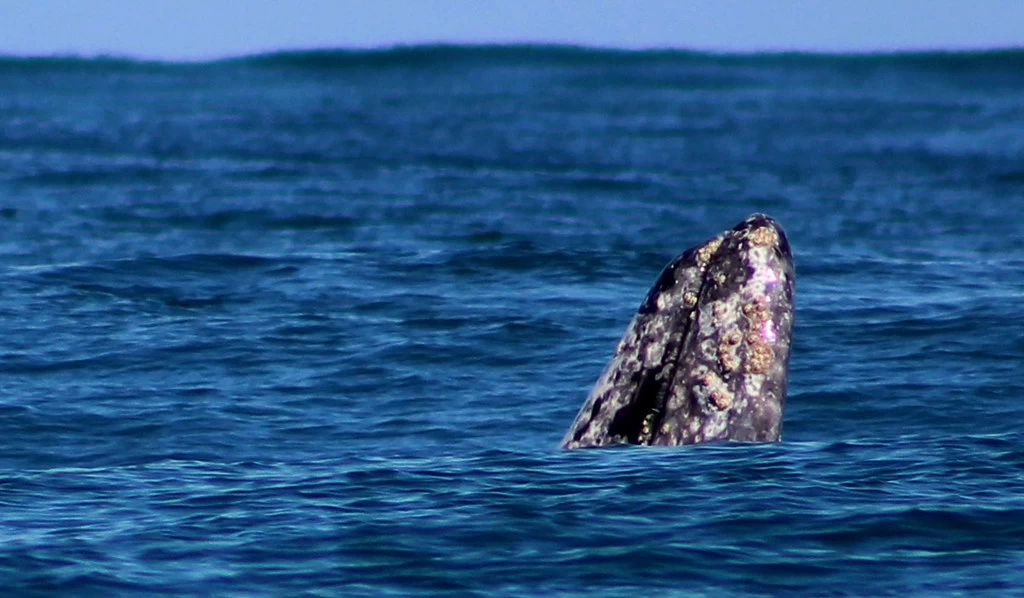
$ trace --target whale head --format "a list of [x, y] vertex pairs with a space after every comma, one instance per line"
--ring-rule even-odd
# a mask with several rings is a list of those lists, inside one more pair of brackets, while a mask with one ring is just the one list
[[668, 264], [646, 296], [562, 442], [563, 448], [583, 448], [616, 444], [675, 445], [715, 441], [776, 441], [780, 439], [793, 323], [794, 266], [790, 246], [782, 227], [768, 215], [754, 213], [736, 226], [682, 253]]

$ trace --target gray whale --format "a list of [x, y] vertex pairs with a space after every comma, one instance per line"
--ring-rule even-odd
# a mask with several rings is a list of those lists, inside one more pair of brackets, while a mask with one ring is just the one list
[[768, 442], [780, 440], [792, 335], [795, 271], [788, 241], [779, 223], [764, 214], [753, 214], [733, 228], [681, 254], [668, 264], [643, 302], [560, 445], [568, 449], [622, 444], [677, 445], [716, 441]]

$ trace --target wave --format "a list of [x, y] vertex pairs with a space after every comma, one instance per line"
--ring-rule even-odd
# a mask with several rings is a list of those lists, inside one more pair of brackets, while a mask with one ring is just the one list
[[177, 61], [147, 60], [116, 56], [85, 57], [72, 55], [38, 56], [0, 55], [0, 75], [22, 72], [120, 72], [138, 70], [239, 66], [253, 68], [316, 70], [337, 70], [369, 68], [416, 68], [476, 64], [502, 64], [564, 66], [617, 65], [661, 63], [684, 65], [700, 64], [779, 65], [828, 65], [877, 67], [889, 65], [942, 70], [993, 69], [1024, 70], [1024, 47], [968, 50], [897, 51], [841, 53], [790, 51], [744, 52], [716, 52], [666, 48], [644, 49], [622, 49], [556, 44], [425, 44], [366, 49], [341, 48], [284, 50], [204, 61]]

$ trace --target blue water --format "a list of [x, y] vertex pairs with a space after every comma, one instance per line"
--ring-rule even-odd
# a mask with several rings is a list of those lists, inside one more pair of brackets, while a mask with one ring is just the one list
[[[70, 58], [0, 58], [0, 594], [4, 596], [444, 596], [1007, 595], [1024, 587], [1024, 50], [968, 54], [722, 56], [681, 52], [623, 52], [543, 47], [421, 48], [384, 51], [276, 54], [192, 65]], [[797, 261], [796, 324], [783, 443], [559, 452], [557, 445], [649, 286], [671, 257], [757, 211], [770, 213], [785, 227]]]

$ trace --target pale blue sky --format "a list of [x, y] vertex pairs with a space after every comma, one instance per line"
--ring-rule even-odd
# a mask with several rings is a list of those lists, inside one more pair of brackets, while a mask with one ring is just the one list
[[737, 51], [782, 50], [860, 51], [910, 49], [949, 49], [1024, 46], [1024, 0], [450, 0], [0, 0], [0, 53], [26, 55], [69, 54], [110, 54], [149, 58], [180, 59], [212, 58], [281, 49], [337, 47], [371, 47], [427, 42], [555, 42], [630, 48], [665, 47]]

